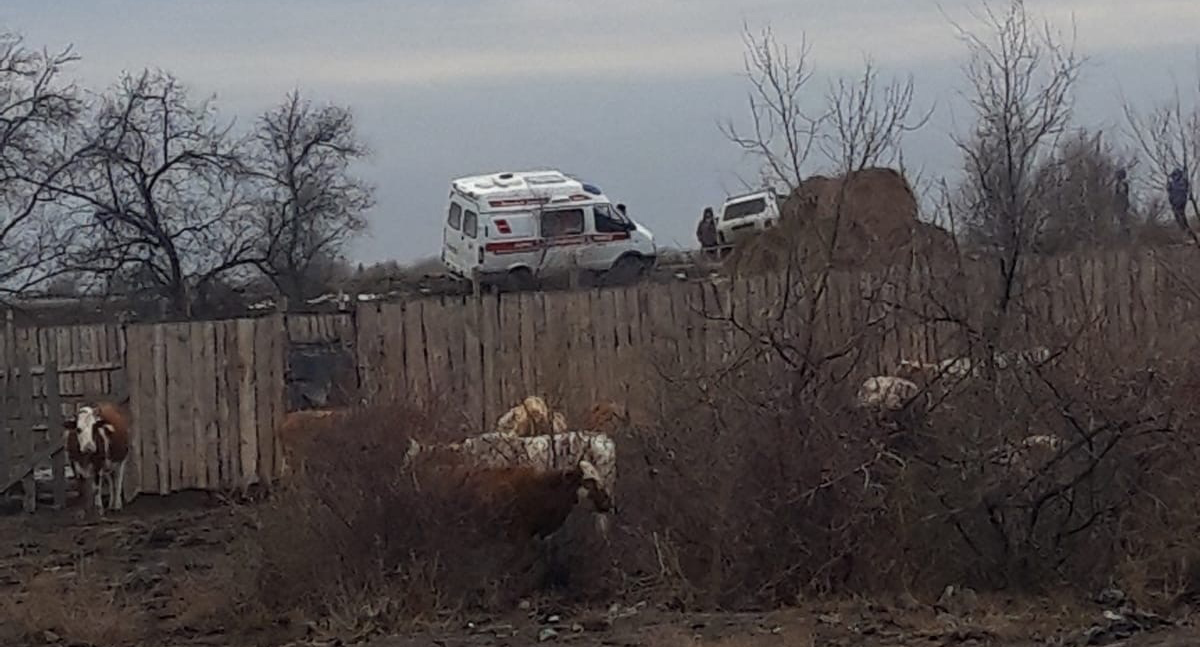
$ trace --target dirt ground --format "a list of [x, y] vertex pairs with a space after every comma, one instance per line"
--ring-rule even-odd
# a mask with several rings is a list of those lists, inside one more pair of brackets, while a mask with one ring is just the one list
[[234, 608], [233, 600], [249, 574], [245, 539], [257, 531], [254, 506], [235, 505], [208, 495], [183, 495], [165, 499], [145, 496], [125, 511], [93, 525], [82, 524], [75, 511], [0, 516], [0, 645], [226, 645], [231, 646], [364, 644], [374, 647], [570, 644], [582, 647], [818, 645], [911, 646], [924, 645], [1058, 645], [1113, 644], [1165, 647], [1200, 644], [1200, 632], [1185, 620], [1141, 616], [1104, 619], [1101, 608], [1067, 611], [1048, 602], [1001, 599], [982, 600], [972, 594], [938, 605], [907, 601], [878, 604], [860, 602], [812, 603], [782, 612], [691, 614], [656, 609], [638, 601], [622, 600], [605, 609], [563, 609], [547, 601], [534, 601], [504, 616], [447, 619], [409, 635], [338, 640], [328, 632], [293, 618], [273, 618], [251, 609]]

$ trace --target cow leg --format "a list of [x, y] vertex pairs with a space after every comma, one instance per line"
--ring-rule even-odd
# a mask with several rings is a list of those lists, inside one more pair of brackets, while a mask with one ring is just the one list
[[609, 515], [604, 513], [594, 513], [594, 520], [597, 531], [606, 542], [610, 542], [610, 531], [611, 521]]
[[124, 489], [123, 485], [124, 481], [125, 462], [123, 461], [117, 464], [116, 469], [114, 490], [112, 492], [113, 499], [112, 500], [113, 510], [119, 511], [123, 509]]
[[93, 503], [95, 509], [102, 518], [105, 513], [103, 502], [103, 491], [104, 475], [98, 472], [94, 477], [93, 496], [94, 496]]
[[114, 495], [115, 489], [115, 477], [112, 471], [105, 472], [105, 478], [107, 486], [108, 500], [108, 504], [105, 510], [115, 510], [115, 499]]

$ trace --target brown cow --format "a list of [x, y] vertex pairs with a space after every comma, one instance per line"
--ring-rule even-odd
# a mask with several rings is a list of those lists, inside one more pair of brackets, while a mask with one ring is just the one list
[[107, 482], [109, 493], [109, 509], [119, 512], [123, 507], [123, 488], [125, 465], [130, 446], [129, 422], [124, 413], [114, 404], [105, 402], [97, 404], [79, 406], [75, 418], [64, 421], [64, 443], [70, 465], [80, 482], [85, 502], [91, 497], [93, 509], [103, 515], [105, 509], [103, 502], [103, 485]]
[[619, 431], [632, 423], [627, 408], [613, 401], [609, 400], [599, 402], [592, 407], [582, 429], [586, 431], [604, 433], [610, 436], [619, 435]]
[[293, 411], [286, 414], [276, 432], [283, 451], [283, 461], [280, 472], [286, 474], [298, 467], [308, 446], [322, 430], [331, 428], [349, 415], [350, 408], [330, 408]]
[[421, 481], [464, 495], [469, 505], [475, 505], [498, 521], [503, 534], [512, 541], [522, 541], [530, 538], [543, 539], [559, 529], [577, 504], [588, 500], [597, 512], [606, 513], [613, 509], [611, 498], [600, 485], [600, 476], [590, 462], [583, 460], [566, 469], [543, 470], [526, 465], [482, 467], [461, 462], [448, 467], [445, 461], [430, 461]]

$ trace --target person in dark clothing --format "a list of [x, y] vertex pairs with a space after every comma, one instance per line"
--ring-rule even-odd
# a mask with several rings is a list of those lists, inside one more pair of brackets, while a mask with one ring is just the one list
[[1129, 214], [1130, 206], [1130, 190], [1126, 168], [1119, 168], [1116, 173], [1116, 179], [1114, 191], [1115, 195], [1114, 197], [1117, 223], [1123, 234], [1128, 235], [1130, 232]]
[[1176, 221], [1184, 232], [1188, 233], [1189, 229], [1186, 218], [1186, 206], [1190, 196], [1190, 184], [1184, 169], [1176, 168], [1170, 173], [1167, 185], [1168, 200]]
[[718, 240], [715, 217], [712, 208], [706, 206], [696, 231], [697, 238], [703, 250], [710, 255], [712, 251], [718, 244]]

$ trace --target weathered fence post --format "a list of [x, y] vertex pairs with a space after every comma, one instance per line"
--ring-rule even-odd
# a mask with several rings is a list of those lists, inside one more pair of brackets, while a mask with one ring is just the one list
[[[20, 420], [16, 428], [18, 435], [24, 434], [24, 442], [18, 441], [18, 445], [24, 448], [24, 460], [29, 461], [35, 456], [37, 447], [34, 425], [33, 381], [29, 364], [22, 348], [16, 352], [17, 388], [17, 409]], [[36, 512], [36, 483], [32, 467], [22, 479], [23, 493], [23, 507], [26, 513]]]
[[[45, 365], [45, 385], [48, 432], [48, 439], [53, 447], [55, 437], [61, 435], [57, 428], [63, 415], [62, 409], [58, 368], [55, 360], [52, 355]], [[65, 447], [61, 451], [54, 451], [51, 456], [53, 484], [54, 506], [58, 509], [66, 509]]]

